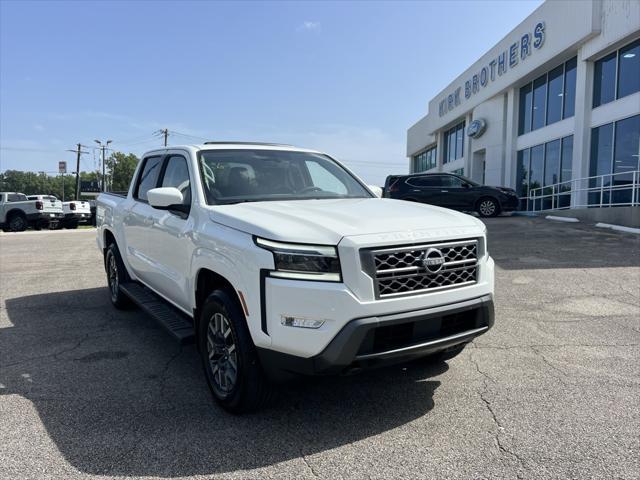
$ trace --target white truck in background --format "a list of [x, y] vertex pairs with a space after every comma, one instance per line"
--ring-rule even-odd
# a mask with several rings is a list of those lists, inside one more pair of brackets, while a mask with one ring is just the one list
[[55, 197], [49, 196], [37, 196], [42, 198], [29, 198], [24, 194], [16, 192], [0, 192], [0, 224], [4, 231], [9, 231], [18, 232], [23, 231], [30, 227], [37, 229], [55, 227], [63, 218], [62, 204]]
[[448, 360], [493, 325], [494, 263], [488, 252], [485, 224], [471, 216], [439, 207], [376, 197], [360, 179], [331, 157], [316, 151], [275, 144], [211, 142], [200, 145], [167, 147], [145, 153], [139, 163], [127, 195], [101, 194], [97, 200], [97, 243], [103, 255], [111, 301], [117, 309], [135, 303], [153, 316], [181, 342], [195, 341], [201, 354], [205, 376], [213, 396], [225, 409], [237, 413], [258, 409], [269, 397], [271, 381], [298, 375], [339, 374], [429, 356]]

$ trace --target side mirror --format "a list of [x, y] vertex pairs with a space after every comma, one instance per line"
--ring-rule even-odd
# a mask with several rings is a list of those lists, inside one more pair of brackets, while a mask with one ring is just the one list
[[468, 183], [462, 183], [462, 187], [465, 188], [469, 188], [472, 186]]
[[367, 186], [372, 193], [378, 198], [382, 198], [383, 194], [383, 190], [381, 187], [374, 185], [367, 185]]
[[150, 205], [154, 208], [164, 210], [175, 210], [183, 212], [188, 211], [188, 206], [183, 204], [183, 195], [176, 187], [161, 187], [159, 188], [150, 189], [147, 193], [147, 198]]

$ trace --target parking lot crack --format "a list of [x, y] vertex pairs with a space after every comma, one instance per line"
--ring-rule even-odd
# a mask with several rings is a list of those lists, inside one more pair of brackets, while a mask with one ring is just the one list
[[[491, 417], [496, 427], [496, 431], [494, 435], [494, 440], [497, 447], [501, 453], [515, 459], [522, 469], [526, 469], [524, 461], [520, 455], [503, 444], [500, 434], [506, 430], [499, 419], [491, 402], [487, 397], [489, 386], [489, 381], [495, 383], [491, 377], [484, 371], [480, 368], [479, 363], [474, 356], [472, 351], [470, 356], [471, 360], [475, 367], [477, 372], [483, 377], [483, 385], [482, 390], [478, 392], [480, 397]], [[516, 472], [516, 478], [521, 479], [522, 477], [520, 472]]]
[[531, 349], [535, 354], [541, 358], [543, 362], [556, 372], [557, 372], [561, 375], [556, 377], [562, 384], [566, 386], [567, 384], [563, 379], [568, 375], [564, 371], [549, 361], [545, 355], [536, 347], [532, 345]]
[[301, 455], [300, 457], [301, 459], [307, 467], [309, 471], [310, 471], [314, 478], [320, 478], [320, 477], [315, 471], [313, 467], [308, 461], [307, 459], [301, 451]]

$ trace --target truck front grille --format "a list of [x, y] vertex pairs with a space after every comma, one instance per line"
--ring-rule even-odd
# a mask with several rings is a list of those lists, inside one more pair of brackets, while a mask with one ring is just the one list
[[365, 251], [362, 258], [366, 273], [374, 278], [377, 298], [384, 298], [394, 296], [415, 294], [469, 285], [477, 282], [478, 239], [467, 240], [380, 249], [374, 249]]

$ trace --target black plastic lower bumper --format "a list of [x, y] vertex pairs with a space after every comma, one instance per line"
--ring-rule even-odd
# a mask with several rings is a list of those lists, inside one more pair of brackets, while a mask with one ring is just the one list
[[348, 373], [352, 371], [403, 362], [451, 348], [471, 341], [491, 328], [494, 322], [494, 310], [492, 296], [488, 295], [466, 301], [432, 308], [375, 317], [358, 318], [348, 322], [321, 353], [313, 357], [305, 358], [258, 347], [258, 352], [262, 365], [271, 378], [275, 380], [285, 380], [293, 375], [320, 375]]

